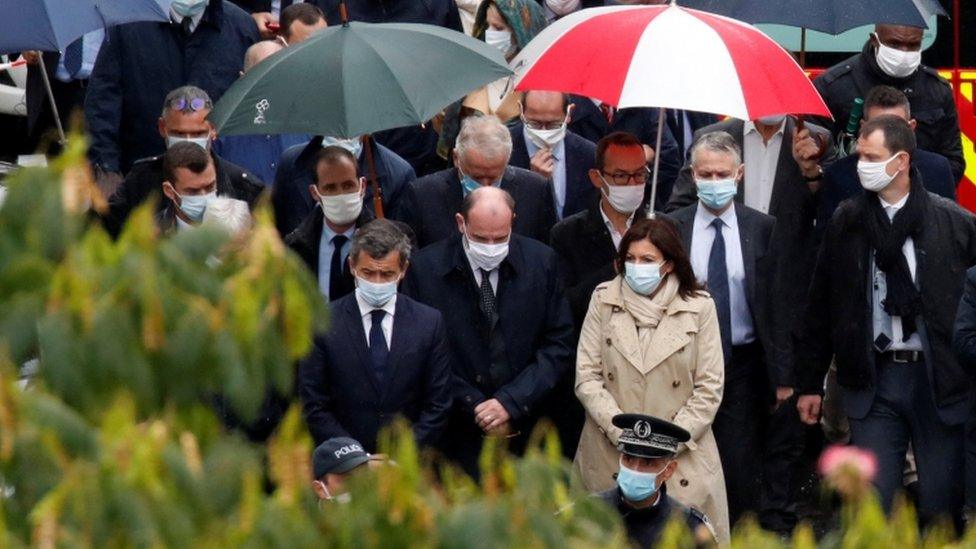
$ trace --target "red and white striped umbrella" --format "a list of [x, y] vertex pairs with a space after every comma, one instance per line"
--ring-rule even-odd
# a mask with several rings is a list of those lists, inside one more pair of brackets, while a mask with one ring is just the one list
[[659, 107], [707, 112], [751, 120], [764, 116], [788, 113], [830, 116], [829, 110], [808, 78], [790, 54], [758, 29], [734, 19], [672, 5], [668, 6], [627, 6], [585, 9], [560, 19], [533, 39], [512, 62], [517, 78], [516, 89], [552, 90], [588, 96], [618, 107]]

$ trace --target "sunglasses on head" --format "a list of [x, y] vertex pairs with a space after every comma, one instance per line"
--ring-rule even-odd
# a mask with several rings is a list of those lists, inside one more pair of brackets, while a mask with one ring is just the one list
[[170, 106], [173, 109], [182, 112], [194, 111], [193, 112], [211, 108], [211, 105], [209, 100], [202, 98], [194, 98], [190, 99], [186, 98], [177, 98], [171, 101]]

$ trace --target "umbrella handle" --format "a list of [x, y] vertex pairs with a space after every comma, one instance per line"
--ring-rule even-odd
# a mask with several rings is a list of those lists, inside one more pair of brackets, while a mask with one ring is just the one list
[[373, 199], [374, 211], [377, 218], [384, 219], [385, 217], [382, 198], [382, 190], [378, 182], [373, 153], [373, 140], [370, 134], [363, 136], [363, 146], [366, 157], [369, 175], [370, 185], [373, 191]]
[[339, 5], [339, 9], [340, 19], [343, 27], [349, 27], [349, 22], [347, 5], [345, 0], [340, 0]]
[[654, 165], [652, 175], [652, 185], [650, 201], [648, 207], [648, 218], [651, 219], [655, 218], [655, 206], [657, 190], [660, 158], [660, 152], [663, 134], [663, 130], [665, 119], [667, 112], [663, 107], [659, 109], [659, 116], [654, 155]]

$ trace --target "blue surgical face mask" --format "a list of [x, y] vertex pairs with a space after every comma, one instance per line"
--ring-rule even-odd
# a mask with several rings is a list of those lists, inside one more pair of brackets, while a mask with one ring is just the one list
[[719, 210], [725, 207], [737, 194], [737, 184], [735, 178], [728, 178], [719, 180], [704, 180], [696, 179], [696, 184], [698, 196], [701, 202], [706, 206], [714, 210]]
[[654, 292], [660, 284], [663, 278], [661, 272], [661, 264], [655, 263], [644, 263], [640, 264], [628, 262], [625, 265], [625, 280], [632, 290], [638, 294], [648, 296]]
[[211, 201], [217, 197], [216, 190], [210, 193], [202, 195], [189, 196], [177, 195], [180, 199], [180, 210], [192, 221], [197, 223], [201, 221], [207, 206]]
[[397, 291], [397, 281], [381, 283], [374, 283], [356, 276], [356, 292], [366, 303], [375, 308], [382, 307], [396, 295]]
[[632, 502], [642, 502], [652, 497], [657, 492], [657, 473], [639, 472], [625, 467], [621, 462], [616, 480], [623, 496], [628, 500]]
[[176, 14], [182, 17], [195, 17], [204, 11], [208, 4], [208, 0], [173, 0], [171, 7]]

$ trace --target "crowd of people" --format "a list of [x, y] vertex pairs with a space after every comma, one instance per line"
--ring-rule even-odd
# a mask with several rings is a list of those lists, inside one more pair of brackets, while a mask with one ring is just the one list
[[[660, 148], [655, 146], [658, 109], [618, 109], [596, 100], [544, 90], [515, 91], [508, 77], [460, 98], [432, 123], [355, 138], [294, 134], [219, 136], [208, 117], [214, 104], [236, 79], [266, 59], [338, 21], [338, 0], [175, 0], [167, 23], [132, 23], [85, 35], [62, 55], [45, 54], [62, 114], [83, 109], [91, 162], [110, 203], [101, 223], [117, 236], [134, 207], [155, 198], [161, 234], [190, 230], [207, 218], [245, 232], [247, 211], [269, 195], [280, 237], [307, 265], [331, 310], [330, 325], [298, 367], [295, 394], [269, 394], [261, 421], [244, 426], [223, 408], [225, 422], [258, 442], [267, 439], [286, 405], [299, 401], [314, 443], [314, 490], [325, 500], [349, 499], [342, 479], [374, 460], [379, 432], [399, 416], [409, 421], [418, 444], [434, 449], [475, 477], [484, 441], [497, 437], [518, 455], [541, 419], [553, 425], [582, 485], [620, 511], [634, 541], [651, 546], [668, 516], [678, 512], [723, 543], [738, 520], [751, 513], [768, 530], [784, 534], [794, 529], [806, 425], [822, 424], [827, 440], [870, 449], [878, 459], [877, 491], [886, 510], [901, 490], [914, 494], [923, 525], [947, 516], [962, 524], [965, 510], [976, 503], [976, 433], [972, 379], [976, 358], [976, 269], [976, 223], [954, 200], [964, 165], [956, 112], [948, 82], [920, 62], [922, 29], [878, 24], [861, 51], [814, 80], [835, 119], [805, 121], [787, 113], [747, 121], [668, 109]], [[346, 0], [351, 20], [427, 23], [469, 33], [511, 58], [553, 19], [588, 6], [649, 2], [573, 0]], [[54, 119], [39, 95], [38, 64], [30, 65], [31, 141], [40, 142]], [[865, 104], [854, 151], [839, 141], [856, 98]], [[372, 147], [381, 209], [368, 183], [365, 145]], [[659, 156], [657, 200], [650, 205], [650, 170]]]

